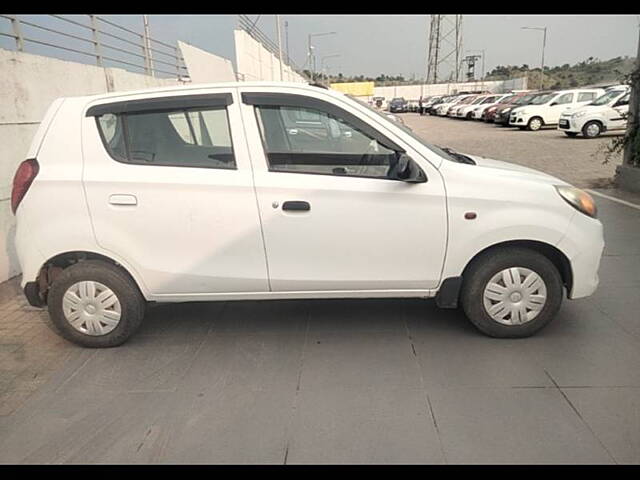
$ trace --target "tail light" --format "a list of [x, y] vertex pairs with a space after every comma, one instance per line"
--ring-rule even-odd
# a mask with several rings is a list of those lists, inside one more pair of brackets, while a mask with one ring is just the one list
[[11, 197], [11, 205], [12, 211], [14, 215], [18, 207], [38, 173], [39, 169], [39, 165], [36, 159], [27, 159], [20, 164], [15, 174], [13, 181], [13, 185]]

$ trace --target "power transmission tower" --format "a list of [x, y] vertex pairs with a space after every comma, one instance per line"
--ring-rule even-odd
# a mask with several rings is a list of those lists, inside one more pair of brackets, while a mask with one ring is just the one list
[[431, 15], [428, 51], [426, 83], [437, 83], [439, 79], [449, 77], [457, 82], [460, 78], [462, 43], [462, 15]]

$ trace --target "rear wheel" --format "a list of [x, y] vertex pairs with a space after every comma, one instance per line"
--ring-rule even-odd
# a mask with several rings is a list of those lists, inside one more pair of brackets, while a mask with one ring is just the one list
[[547, 257], [535, 251], [519, 247], [507, 247], [503, 249], [490, 251], [473, 261], [464, 275], [461, 296], [462, 305], [467, 317], [480, 331], [492, 337], [511, 338], [528, 337], [541, 329], [553, 319], [561, 304], [563, 289], [562, 279], [557, 269]]
[[529, 120], [529, 121], [527, 125], [527, 129], [531, 131], [536, 131], [540, 129], [543, 125], [543, 120], [539, 117], [534, 117]]
[[595, 121], [590, 121], [584, 125], [582, 131], [584, 136], [590, 138], [594, 138], [600, 135], [602, 131], [602, 126], [599, 122]]
[[72, 342], [85, 347], [100, 348], [119, 346], [130, 338], [140, 325], [144, 316], [145, 302], [135, 282], [124, 272], [114, 265], [99, 260], [87, 260], [76, 263], [61, 272], [52, 285], [48, 295], [48, 309], [51, 320], [55, 328], [61, 336]]

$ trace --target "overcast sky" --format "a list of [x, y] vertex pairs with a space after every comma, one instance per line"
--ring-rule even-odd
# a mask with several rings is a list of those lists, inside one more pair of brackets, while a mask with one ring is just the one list
[[[489, 71], [496, 66], [510, 64], [540, 66], [542, 32], [521, 29], [522, 26], [548, 27], [545, 65], [552, 66], [579, 62], [591, 56], [603, 59], [626, 55], [635, 56], [637, 50], [639, 17], [635, 15], [623, 16], [529, 16], [465, 15], [463, 19], [463, 46], [466, 55], [471, 50], [486, 50], [485, 70]], [[338, 34], [314, 39], [319, 65], [321, 57], [338, 53], [340, 57], [325, 60], [331, 73], [358, 74], [373, 76], [381, 74], [424, 77], [426, 64], [429, 16], [301, 15], [281, 15], [281, 22], [288, 21], [289, 54], [300, 67], [306, 60], [307, 34], [334, 31]], [[179, 39], [211, 52], [234, 60], [233, 30], [237, 24], [236, 15], [149, 15], [152, 36], [172, 43]], [[258, 27], [275, 40], [275, 15], [262, 15], [257, 22]], [[141, 27], [141, 15], [104, 16], [125, 25]], [[23, 18], [39, 18], [38, 23], [60, 26], [55, 18], [24, 14]], [[9, 31], [10, 26], [5, 21], [0, 31]], [[4, 38], [0, 46], [7, 48], [9, 39]], [[40, 54], [32, 44], [27, 51]], [[283, 49], [285, 43], [283, 26]]]

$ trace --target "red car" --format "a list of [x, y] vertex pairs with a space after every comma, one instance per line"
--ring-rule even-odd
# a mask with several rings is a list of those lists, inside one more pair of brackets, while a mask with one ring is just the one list
[[511, 96], [504, 98], [501, 102], [490, 107], [485, 110], [482, 115], [482, 120], [486, 122], [492, 123], [494, 122], [496, 113], [503, 108], [511, 105], [517, 101], [521, 98], [530, 92], [519, 92], [511, 95]]

